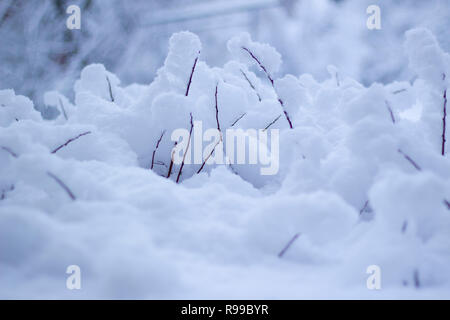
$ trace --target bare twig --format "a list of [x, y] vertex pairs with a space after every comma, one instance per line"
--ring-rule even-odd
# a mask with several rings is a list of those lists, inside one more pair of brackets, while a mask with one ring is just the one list
[[[212, 155], [214, 153], [215, 149], [223, 140], [222, 134], [219, 121], [218, 114], [219, 113], [218, 108], [218, 87], [216, 84], [215, 97], [215, 104], [216, 114], [217, 128], [220, 133], [220, 139], [214, 146], [211, 151], [208, 155], [204, 160], [201, 166], [197, 172], [198, 175], [203, 169], [205, 165], [208, 160]], [[243, 115], [231, 125], [232, 126], [241, 118], [243, 117]]]
[[229, 163], [228, 166], [233, 174], [235, 175], [239, 175], [235, 168], [233, 167], [231, 163]]
[[230, 127], [232, 127], [247, 114], [245, 112], [233, 122]]
[[163, 132], [162, 132], [160, 137], [159, 140], [158, 140], [152, 155], [151, 169], [150, 167], [151, 171], [152, 170], [154, 166], [154, 161], [156, 152], [159, 147], [161, 141], [166, 131], [167, 130], [163, 130]]
[[18, 158], [18, 155], [9, 148], [5, 146], [1, 146], [0, 148], [10, 154], [12, 157], [17, 158]]
[[49, 176], [56, 181], [61, 188], [65, 191], [72, 200], [75, 201], [76, 199], [75, 195], [72, 192], [62, 180], [60, 180], [57, 176], [50, 172], [47, 172], [48, 177]]
[[218, 146], [216, 145], [219, 145], [222, 140], [222, 136], [221, 135], [221, 139], [216, 143], [211, 151], [207, 157], [206, 157], [201, 166], [197, 172], [198, 175], [201, 172], [209, 158], [211, 157], [214, 152], [216, 147]]
[[244, 77], [246, 79], [250, 86], [255, 92], [260, 102], [261, 101], [262, 101], [261, 97], [255, 87], [246, 74], [241, 68], [240, 70]]
[[372, 212], [372, 209], [371, 209], [369, 200], [365, 200], [367, 201], [365, 202], [363, 207], [360, 210], [359, 214], [362, 215], [363, 212]]
[[[172, 151], [171, 157], [171, 161], [170, 164], [166, 178], [169, 178], [170, 177], [172, 172], [173, 164], [174, 163], [173, 160], [174, 152], [176, 151]], [[177, 144], [177, 143], [176, 141], [174, 144], [174, 148]]]
[[393, 111], [390, 104], [386, 99], [385, 102], [385, 103], [388, 110], [389, 111], [392, 122], [395, 124], [396, 122]]
[[450, 201], [447, 200], [447, 199], [443, 199], [445, 200], [443, 201], [446, 206], [449, 211], [450, 209]]
[[[185, 96], [188, 96], [192, 80], [193, 76], [196, 66], [198, 60], [198, 56], [197, 56], [194, 61], [194, 62], [191, 72], [189, 80], [187, 86], [185, 94]], [[198, 53], [200, 56], [200, 51]]]
[[85, 135], [91, 134], [91, 132], [89, 131], [82, 133], [75, 137], [68, 140], [63, 144], [56, 148], [52, 151], [50, 152], [53, 154], [60, 150], [62, 148], [66, 146], [70, 143], [76, 140]]
[[[220, 139], [214, 146], [211, 151], [208, 155], [204, 160], [201, 166], [197, 172], [198, 175], [203, 169], [205, 165], [208, 160], [212, 155], [214, 153], [215, 149], [220, 143], [223, 139], [218, 116], [218, 105], [217, 92], [218, 88], [216, 84], [215, 99], [216, 116], [217, 124], [217, 128], [220, 133]], [[235, 122], [232, 126], [236, 123], [239, 119], [235, 121]], [[241, 118], [243, 117], [242, 115]]]
[[108, 76], [106, 76], [106, 78], [108, 85], [109, 92], [111, 101], [114, 102], [115, 100], [112, 92], [112, 88], [110, 80]]
[[271, 126], [278, 121], [281, 116], [281, 114], [276, 118], [263, 129], [263, 131], [265, 131]]
[[274, 82], [273, 79], [265, 67], [260, 61], [249, 49], [245, 47], [240, 47], [244, 50], [249, 53], [250, 56], [256, 61], [259, 66], [264, 72], [271, 83], [273, 87], [274, 86]]
[[[244, 50], [249, 53], [249, 54], [256, 62], [262, 70], [263, 70], [275, 91], [276, 94], [276, 92], [273, 78], [272, 78], [265, 67], [260, 61], [249, 49], [245, 47], [240, 47]], [[282, 108], [283, 108], [286, 119], [288, 122], [291, 129], [293, 129], [292, 121], [291, 120], [286, 110], [284, 110], [284, 104], [283, 102], [279, 97], [278, 100]]]
[[[400, 149], [398, 149], [398, 152], [403, 155], [405, 159], [409, 161], [415, 168], [418, 171], [422, 171], [422, 168], [412, 159]], [[449, 201], [446, 199], [443, 200], [444, 205], [446, 205], [447, 209], [450, 210], [450, 201]]]
[[[292, 128], [293, 130], [293, 125], [288, 114], [286, 110], [283, 111], [288, 122], [291, 130]], [[279, 101], [283, 108], [284, 108], [284, 105], [281, 99], [279, 99]]]
[[403, 88], [404, 89], [400, 89], [392, 92], [392, 94], [398, 94], [402, 92], [407, 91], [407, 89]]
[[[191, 112], [190, 114], [190, 123], [191, 127], [190, 128], [189, 137], [186, 149], [183, 155], [183, 159], [180, 167], [176, 181], [176, 183], [178, 183], [180, 179], [184, 165], [186, 156], [190, 146], [190, 142], [193, 129], [193, 117]], [[217, 91], [217, 86], [216, 89]]]
[[60, 107], [62, 111], [63, 115], [66, 120], [68, 120], [68, 118], [65, 110], [64, 105], [60, 97], [59, 100]]
[[14, 187], [16, 186], [12, 185], [8, 188], [10, 189], [3, 189], [0, 196], [0, 200], [4, 200], [6, 197], [6, 193], [13, 191], [16, 188]]
[[446, 123], [447, 109], [446, 111], [447, 103], [447, 90], [445, 90], [443, 96], [444, 101], [443, 110], [443, 116], [442, 120], [443, 124], [442, 141], [442, 149], [441, 151], [443, 157], [445, 154], [446, 133]]
[[400, 149], [398, 149], [398, 152], [403, 155], [405, 159], [411, 163], [418, 171], [421, 171], [422, 169], [413, 159], [406, 154]]
[[280, 257], [281, 259], [286, 252], [291, 246], [294, 242], [294, 241], [302, 234], [298, 233], [293, 236], [293, 237], [280, 252], [278, 255], [279, 259]]
[[218, 84], [216, 84], [215, 93], [215, 104], [216, 116], [217, 128], [219, 132], [221, 132], [219, 120], [219, 116], [218, 103]]

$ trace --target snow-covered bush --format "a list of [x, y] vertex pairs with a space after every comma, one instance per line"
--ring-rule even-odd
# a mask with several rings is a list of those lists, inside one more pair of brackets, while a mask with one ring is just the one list
[[[414, 29], [406, 34], [405, 50], [410, 59], [410, 68], [419, 76], [413, 83], [401, 82], [363, 86], [335, 67], [328, 66], [330, 78], [320, 83], [310, 75], [278, 77], [277, 73], [282, 63], [280, 54], [272, 47], [252, 41], [250, 35], [242, 34], [230, 40], [227, 47], [234, 59], [221, 68], [208, 66], [201, 58], [202, 47], [199, 38], [190, 32], [175, 33], [170, 40], [167, 58], [150, 85], [121, 86], [120, 79], [99, 64], [86, 66], [74, 86], [75, 102], [53, 90], [44, 96], [45, 104], [61, 111], [55, 120], [42, 120], [30, 100], [9, 90], [0, 91], [0, 251], [1, 281], [13, 273], [19, 285], [11, 281], [0, 289], [2, 296], [33, 296], [38, 288], [45, 286], [48, 296], [70, 294], [56, 289], [59, 275], [53, 275], [54, 270], [72, 264], [80, 264], [88, 272], [86, 297], [163, 297], [198, 297], [198, 283], [191, 280], [199, 276], [204, 282], [215, 281], [217, 287], [207, 288], [213, 297], [238, 297], [228, 284], [242, 287], [262, 277], [277, 279], [278, 286], [241, 293], [245, 297], [306, 296], [300, 288], [330, 286], [337, 288], [321, 295], [339, 296], [339, 287], [350, 290], [350, 295], [365, 295], [365, 271], [368, 265], [379, 265], [383, 271], [387, 295], [409, 295], [411, 288], [436, 288], [432, 295], [437, 296], [450, 286], [450, 278], [446, 270], [450, 264], [450, 166], [446, 109], [450, 75], [450, 59], [427, 29]], [[279, 150], [269, 148], [264, 152], [277, 155], [279, 170], [273, 175], [260, 175], [260, 164], [235, 164], [229, 161], [226, 130], [232, 128], [247, 131], [247, 140], [257, 139], [249, 130], [279, 129]], [[189, 144], [182, 163], [173, 162], [175, 142], [170, 137], [175, 129], [186, 129], [190, 141], [210, 127], [222, 133], [217, 143]], [[200, 147], [200, 163], [183, 163], [188, 151], [194, 159]], [[208, 157], [218, 155], [224, 158], [225, 165], [209, 164]], [[294, 240], [286, 252], [278, 253], [293, 236]], [[301, 269], [304, 277], [297, 278], [293, 265]], [[47, 285], [41, 283], [49, 277], [53, 279]]]

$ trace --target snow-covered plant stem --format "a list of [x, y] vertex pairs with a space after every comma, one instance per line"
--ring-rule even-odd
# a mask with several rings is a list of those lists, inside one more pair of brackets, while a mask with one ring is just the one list
[[411, 157], [406, 154], [400, 149], [398, 149], [398, 152], [409, 162], [419, 171], [423, 170], [422, 169]]
[[[171, 175], [174, 162], [174, 156], [175, 150], [172, 150], [171, 156], [171, 160], [168, 171], [166, 178], [170, 178]], [[176, 147], [177, 143], [176, 141], [174, 144], [174, 147]]]
[[249, 84], [250, 86], [255, 92], [257, 96], [259, 101], [262, 101], [261, 97], [257, 90], [256, 89], [256, 88], [250, 80], [245, 72], [241, 69], [240, 70], [240, 71], [246, 80]]
[[59, 186], [64, 190], [73, 201], [77, 200], [76, 199], [75, 195], [73, 193], [65, 183], [55, 175], [53, 173], [49, 172], [47, 172], [47, 175], [56, 181]]
[[219, 118], [218, 101], [218, 84], [216, 84], [215, 91], [215, 107], [216, 115], [217, 129], [220, 133], [221, 130], [220, 127]]
[[178, 183], [180, 179], [182, 172], [182, 170], [184, 166], [185, 160], [187, 153], [189, 150], [191, 137], [193, 129], [193, 117], [191, 112], [190, 115], [190, 128], [189, 137], [186, 149], [183, 155], [183, 159], [180, 167], [176, 181], [176, 183]]
[[442, 148], [441, 153], [443, 157], [445, 154], [446, 133], [446, 128], [447, 104], [447, 90], [444, 90], [443, 99], [444, 99], [443, 110], [443, 120], [442, 118], [443, 123], [442, 142]]
[[279, 258], [282, 258], [285, 253], [290, 247], [294, 242], [300, 235], [300, 233], [296, 233], [298, 234], [295, 234], [282, 250], [278, 255]]
[[0, 148], [10, 154], [12, 157], [16, 158], [19, 156], [9, 148], [4, 146], [0, 146]]
[[[266, 75], [272, 86], [275, 89], [274, 81], [270, 74], [268, 72], [266, 68], [260, 61], [248, 48], [244, 47], [242, 47], [242, 49], [249, 53], [253, 60], [257, 61], [256, 62]], [[291, 129], [293, 129], [292, 121], [291, 120], [287, 112], [284, 108], [284, 104], [282, 100], [279, 97], [278, 100], [280, 104], [283, 109], [283, 111]]]
[[64, 107], [64, 105], [61, 99], [62, 98], [59, 98], [59, 102], [61, 110], [66, 121], [68, 120], [68, 117]]
[[[186, 96], [190, 95], [189, 94], [190, 87], [192, 82], [193, 75], [196, 67], [196, 65], [198, 61], [198, 56], [197, 56], [194, 61], [189, 79], [186, 90], [185, 95]], [[199, 50], [198, 55], [200, 55], [200, 51]]]
[[444, 199], [444, 203], [447, 207], [448, 210], [450, 210], [450, 201], [449, 201], [446, 199]]
[[108, 84], [108, 88], [110, 96], [111, 102], [114, 102], [115, 100], [112, 92], [112, 88], [110, 80], [108, 76], [106, 76], [107, 84]]
[[263, 131], [265, 131], [271, 127], [269, 126], [271, 126], [278, 121], [281, 116], [281, 113], [279, 116], [272, 121], [265, 127]]
[[230, 126], [231, 127], [232, 127], [247, 114], [245, 112], [235, 120]]
[[59, 146], [52, 151], [50, 152], [53, 154], [55, 153], [72, 142], [76, 140], [85, 135], [91, 134], [91, 132], [89, 131], [82, 133], [75, 137], [68, 140], [63, 144]]
[[[411, 157], [406, 154], [400, 149], [398, 149], [398, 152], [403, 155], [405, 159], [413, 165], [417, 171], [422, 171], [422, 169]], [[446, 206], [449, 211], [450, 209], [450, 201], [449, 201], [446, 199], [444, 199], [443, 202]]]
[[14, 185], [9, 185], [11, 186], [7, 189], [3, 189], [0, 195], [0, 200], [5, 200], [6, 196], [7, 193], [12, 191], [16, 188], [15, 187]]
[[165, 129], [161, 134], [161, 135], [157, 142], [154, 150], [152, 154], [152, 158], [151, 167], [150, 169], [152, 170], [154, 166], [155, 155], [157, 150], [159, 147], [161, 141], [165, 133]]
[[394, 114], [391, 106], [389, 102], [389, 101], [386, 100], [385, 103], [391, 118], [393, 124], [397, 123], [396, 122]]
[[359, 214], [361, 215], [365, 212], [369, 212], [371, 211], [370, 204], [369, 200], [365, 200], [367, 201], [365, 202], [363, 207], [360, 209]]
[[[214, 153], [215, 149], [223, 140], [222, 132], [221, 132], [219, 119], [218, 114], [219, 114], [218, 105], [218, 84], [216, 84], [215, 93], [215, 105], [216, 115], [217, 129], [220, 133], [220, 139], [215, 145], [207, 157], [206, 157], [201, 166], [197, 172], [198, 175], [203, 169], [205, 165], [208, 160], [212, 155]], [[234, 125], [239, 119], [232, 124]], [[242, 115], [240, 118], [241, 118], [244, 116]]]

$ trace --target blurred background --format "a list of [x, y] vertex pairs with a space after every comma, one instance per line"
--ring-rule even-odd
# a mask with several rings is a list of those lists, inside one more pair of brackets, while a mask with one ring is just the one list
[[[226, 48], [227, 40], [242, 31], [248, 31], [253, 39], [271, 44], [282, 54], [284, 63], [280, 74], [293, 74], [310, 73], [321, 81], [327, 76], [326, 66], [332, 64], [338, 67], [341, 71], [367, 85], [375, 81], [386, 83], [395, 80], [411, 80], [403, 50], [403, 36], [405, 31], [413, 27], [426, 26], [434, 32], [444, 50], [450, 53], [450, 0], [218, 0], [0, 0], [0, 89], [13, 88], [19, 94], [26, 95], [35, 101], [38, 109], [42, 109], [43, 92], [56, 89], [72, 99], [72, 87], [82, 68], [89, 63], [103, 63], [107, 69], [117, 74], [124, 85], [135, 83], [150, 83], [166, 57], [169, 36], [176, 31], [188, 30], [198, 34], [203, 44], [202, 59], [212, 66], [222, 66], [229, 58]], [[366, 26], [367, 15], [366, 10], [370, 4], [380, 5], [382, 30], [368, 30]], [[73, 3], [81, 8], [81, 30], [67, 30], [67, 7]]]

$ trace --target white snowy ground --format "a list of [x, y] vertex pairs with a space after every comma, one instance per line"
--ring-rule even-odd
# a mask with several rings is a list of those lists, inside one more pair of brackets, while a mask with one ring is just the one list
[[[62, 111], [56, 120], [44, 121], [28, 99], [8, 90], [0, 90], [0, 298], [186, 298], [265, 299], [332, 298], [450, 298], [450, 209], [450, 163], [448, 151], [441, 155], [443, 125], [444, 95], [449, 85], [450, 57], [440, 49], [432, 34], [423, 28], [407, 32], [405, 46], [410, 59], [410, 66], [419, 78], [412, 83], [402, 82], [364, 87], [333, 67], [329, 67], [330, 79], [318, 84], [310, 75], [275, 77], [282, 58], [272, 47], [253, 42], [246, 33], [230, 40], [228, 48], [235, 59], [221, 68], [210, 68], [201, 60], [192, 68], [201, 48], [200, 40], [190, 32], [178, 33], [171, 38], [168, 56], [155, 81], [148, 86], [134, 85], [122, 88], [119, 79], [99, 65], [86, 66], [75, 86], [74, 103], [54, 91], [45, 96], [46, 104]], [[156, 152], [158, 165], [150, 171], [152, 155], [162, 131], [189, 127], [189, 114], [211, 129], [216, 127], [215, 90], [222, 129], [228, 128], [240, 115], [245, 114], [235, 127], [261, 129], [282, 113], [271, 129], [280, 129], [280, 172], [274, 176], [260, 176], [258, 166], [244, 165], [233, 167], [207, 165], [203, 172], [196, 174], [199, 165], [185, 165], [180, 183], [175, 183], [176, 173], [165, 179], [172, 145], [169, 134], [165, 134]], [[66, 269], [70, 264], [81, 267], [81, 290], [68, 290]], [[368, 290], [366, 268], [377, 264], [381, 269], [381, 290]], [[277, 255], [297, 233], [301, 234], [281, 258]], [[287, 112], [294, 126], [291, 130], [282, 111]], [[186, 87], [193, 69], [192, 85], [186, 96]], [[58, 146], [84, 133], [79, 137], [57, 151]], [[273, 87], [266, 75], [274, 79]]]

